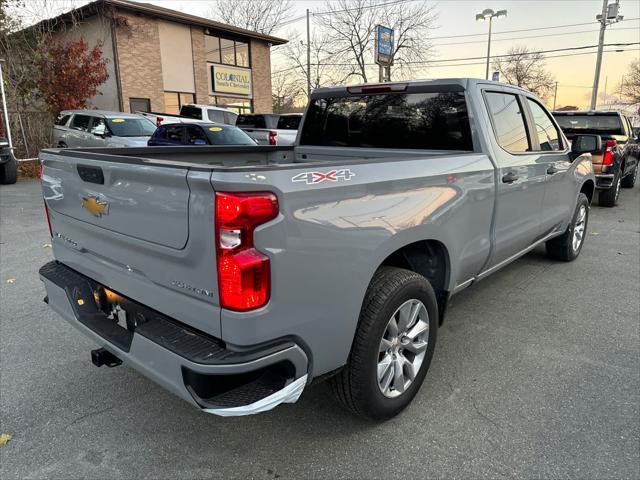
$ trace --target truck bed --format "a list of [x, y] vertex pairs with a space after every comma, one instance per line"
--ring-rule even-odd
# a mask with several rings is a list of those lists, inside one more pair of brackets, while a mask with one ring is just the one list
[[271, 167], [303, 166], [307, 164], [331, 166], [336, 163], [350, 163], [395, 161], [438, 156], [478, 155], [477, 153], [461, 151], [376, 149], [334, 147], [290, 146], [178, 146], [174, 147], [108, 148], [47, 149], [40, 152], [45, 155], [60, 155], [80, 159], [103, 161], [108, 162], [188, 168], [199, 170], [235, 170], [258, 166]]

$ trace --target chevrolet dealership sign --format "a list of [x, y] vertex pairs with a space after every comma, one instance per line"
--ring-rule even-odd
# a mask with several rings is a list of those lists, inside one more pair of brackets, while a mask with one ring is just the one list
[[212, 86], [213, 92], [230, 93], [246, 95], [250, 97], [252, 93], [251, 70], [241, 68], [216, 65], [211, 65]]

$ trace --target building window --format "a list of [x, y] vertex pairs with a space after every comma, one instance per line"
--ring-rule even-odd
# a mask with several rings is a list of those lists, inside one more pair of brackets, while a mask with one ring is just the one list
[[178, 115], [180, 113], [180, 109], [182, 105], [195, 103], [195, 96], [193, 93], [177, 92], [172, 92], [164, 91], [165, 109], [165, 113], [170, 114]]
[[213, 104], [217, 106], [224, 107], [239, 114], [245, 114], [252, 113], [252, 101], [248, 99], [236, 98], [232, 97], [216, 96], [209, 96], [210, 104]]
[[249, 43], [213, 35], [205, 34], [205, 54], [207, 62], [244, 67], [250, 67], [250, 62]]
[[130, 108], [130, 112], [133, 113], [137, 111], [148, 112], [152, 111], [151, 110], [150, 98], [129, 98]]

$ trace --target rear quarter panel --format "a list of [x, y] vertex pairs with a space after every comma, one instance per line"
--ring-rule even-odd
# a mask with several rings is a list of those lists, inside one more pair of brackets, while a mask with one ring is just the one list
[[[494, 204], [494, 169], [487, 155], [470, 153], [458, 155], [423, 157], [327, 167], [310, 166], [247, 173], [215, 172], [211, 175], [214, 190], [262, 191], [271, 189], [278, 197], [281, 212], [277, 219], [256, 229], [255, 239], [257, 247], [271, 257], [272, 283], [271, 301], [263, 308], [249, 313], [239, 313], [223, 310], [221, 316], [222, 339], [236, 345], [258, 343], [282, 336], [295, 336], [307, 346], [312, 356], [314, 377], [345, 364], [348, 356], [366, 289], [375, 271], [390, 254], [408, 244], [427, 239], [437, 240], [447, 246], [451, 267], [447, 286], [451, 290], [480, 271], [489, 254], [491, 218]], [[300, 174], [314, 171], [325, 172], [347, 168], [353, 176], [347, 181], [329, 181], [313, 184], [291, 180]]]

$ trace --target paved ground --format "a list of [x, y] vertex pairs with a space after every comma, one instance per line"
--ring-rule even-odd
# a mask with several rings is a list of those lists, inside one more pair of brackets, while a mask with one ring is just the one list
[[96, 369], [88, 359], [93, 344], [42, 304], [44, 292], [36, 270], [52, 256], [37, 182], [0, 187], [0, 286], [1, 290], [0, 357], [0, 431], [14, 436], [0, 451], [0, 478], [248, 478], [427, 477], [640, 478], [640, 342], [639, 338], [640, 232], [640, 190], [623, 190], [620, 206], [614, 209], [593, 208], [588, 238], [580, 259], [570, 264], [553, 263], [538, 250], [456, 297], [441, 332], [430, 374], [413, 404], [400, 417], [379, 425], [355, 419], [335, 405], [325, 384], [307, 390], [299, 402], [253, 417], [225, 419], [203, 414], [126, 367]]

